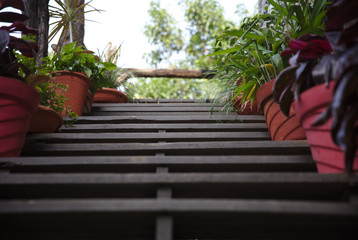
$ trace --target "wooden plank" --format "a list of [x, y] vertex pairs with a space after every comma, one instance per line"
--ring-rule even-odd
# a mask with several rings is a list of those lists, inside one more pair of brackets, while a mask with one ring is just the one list
[[155, 239], [158, 240], [169, 240], [173, 239], [173, 219], [171, 216], [165, 215], [161, 215], [156, 218], [156, 232]]
[[135, 103], [209, 103], [212, 101], [205, 99], [133, 99], [132, 102]]
[[62, 200], [0, 201], [0, 223], [2, 227], [2, 236], [7, 236], [7, 239], [32, 238], [80, 238], [101, 239], [105, 238], [128, 239], [154, 239], [153, 227], [155, 216], [163, 211], [174, 218], [174, 239], [189, 239], [193, 236], [202, 239], [224, 239], [285, 239], [306, 239], [307, 235], [319, 238], [332, 239], [341, 239], [340, 236], [356, 236], [357, 222], [357, 206], [348, 204], [323, 202], [261, 200], [144, 200], [130, 199], [126, 200], [106, 199], [83, 200], [77, 199], [66, 199]]
[[[164, 69], [145, 69], [131, 68], [127, 68], [129, 69], [125, 69], [125, 71], [129, 72], [127, 78], [134, 77], [155, 77], [176, 78], [193, 78], [195, 79], [200, 78], [198, 79], [205, 78], [212, 78], [215, 74], [207, 70], [195, 69], [176, 69], [172, 68]], [[127, 77], [122, 76], [125, 78]]]
[[136, 124], [123, 124], [125, 123], [117, 124], [83, 124], [79, 123], [71, 127], [61, 127], [61, 132], [85, 132], [89, 133], [94, 132], [156, 132], [160, 130], [164, 130], [172, 132], [177, 132], [181, 131], [190, 132], [203, 132], [224, 131], [228, 132], [257, 131], [267, 131], [267, 127], [266, 123], [239, 123], [241, 124], [233, 123], [208, 123], [204, 124], [192, 123], [180, 123], [154, 124], [156, 123], [150, 124], [146, 123]]
[[27, 137], [27, 142], [35, 142], [68, 143], [108, 143], [131, 142], [154, 142], [163, 141], [172, 142], [185, 141], [189, 142], [196, 141], [241, 141], [264, 140], [270, 140], [270, 136], [268, 132], [239, 132], [235, 133], [229, 132], [205, 132], [207, 133], [196, 132], [182, 133], [184, 132], [172, 133], [165, 132], [163, 133], [54, 133], [32, 134]]
[[102, 198], [156, 198], [157, 186], [166, 186], [172, 188], [173, 198], [229, 198], [252, 199], [281, 199], [330, 200], [345, 200], [344, 192], [350, 188], [349, 181], [358, 184], [358, 176], [354, 176], [350, 180], [346, 174], [336, 174], [298, 173], [274, 173], [165, 173], [161, 174], [155, 173], [137, 173], [123, 174], [95, 173], [88, 174], [80, 173], [26, 174], [0, 174], [0, 195], [1, 199], [18, 198]]
[[[210, 108], [212, 107], [212, 103], [201, 102], [197, 103], [189, 102], [184, 102], [182, 103], [124, 103], [126, 104], [120, 103], [93, 103], [92, 107], [112, 107], [131, 108], [141, 108], [146, 106], [151, 107], [155, 107], [159, 108], [164, 107], [205, 107]], [[216, 104], [215, 103], [215, 107], [222, 107], [222, 105]]]
[[137, 116], [141, 117], [144, 116], [172, 116], [176, 117], [187, 116], [201, 116], [205, 117], [212, 116], [232, 116], [233, 120], [234, 118], [239, 115], [234, 112], [227, 113], [223, 112], [216, 112], [210, 113], [209, 111], [205, 112], [162, 112], [159, 111], [155, 112], [91, 112], [83, 114], [82, 116], [128, 116], [132, 117]]
[[5, 169], [11, 172], [61, 172], [65, 173], [76, 172], [114, 172], [118, 173], [122, 172], [155, 172], [157, 167], [163, 166], [167, 166], [170, 172], [265, 172], [273, 171], [276, 172], [297, 172], [316, 171], [315, 164], [310, 155], [274, 156], [256, 156], [163, 156], [159, 157], [153, 156], [139, 156], [127, 157], [123, 156], [79, 157], [42, 157], [0, 158], [0, 166]]
[[[198, 200], [178, 200], [172, 199], [168, 200], [164, 199], [160, 200], [139, 200], [135, 199], [121, 200], [112, 199], [90, 200], [73, 199], [69, 200], [35, 200], [31, 201], [11, 200], [0, 200], [0, 214], [15, 214], [52, 213], [67, 213], [73, 211], [82, 213], [87, 212], [97, 212], [101, 211], [106, 212], [162, 212], [164, 211], [169, 213], [182, 212], [186, 213], [191, 212], [203, 212], [242, 213], [276, 214], [300, 216], [337, 216], [346, 217], [350, 219], [358, 217], [358, 206], [342, 203], [318, 202], [292, 201], [264, 200], [206, 200], [202, 199]], [[358, 222], [353, 223], [358, 226]]]
[[221, 109], [223, 108], [216, 107], [212, 109], [205, 106], [204, 107], [198, 106], [200, 107], [190, 107], [182, 106], [168, 107], [164, 106], [158, 107], [143, 106], [137, 107], [131, 107], [111, 106], [95, 107], [95, 106], [92, 108], [92, 112], [186, 112], [190, 113], [195, 112], [202, 112], [209, 113], [213, 110], [215, 112], [223, 110]]
[[310, 153], [309, 147], [306, 141], [249, 141], [251, 142], [236, 141], [220, 142], [193, 142], [187, 143], [183, 142], [169, 143], [101, 143], [65, 144], [42, 144], [44, 143], [28, 144], [24, 146], [22, 154], [25, 156], [33, 155], [42, 156], [40, 155], [56, 156], [71, 156], [81, 155], [85, 156], [118, 155], [153, 155], [158, 152], [164, 153], [167, 155], [258, 155], [268, 155], [283, 154], [287, 155], [306, 154]]
[[[255, 123], [264, 123], [265, 121], [264, 116], [258, 115], [234, 115], [222, 116], [224, 115], [211, 116], [208, 114], [207, 116], [197, 115], [190, 116], [186, 115], [178, 116], [168, 116], [164, 115], [160, 116], [82, 116], [78, 117], [77, 123], [79, 124], [88, 123], [94, 124], [113, 123], [139, 123], [137, 122], [146, 123], [216, 123], [220, 122]], [[69, 120], [66, 117], [65, 120]]]

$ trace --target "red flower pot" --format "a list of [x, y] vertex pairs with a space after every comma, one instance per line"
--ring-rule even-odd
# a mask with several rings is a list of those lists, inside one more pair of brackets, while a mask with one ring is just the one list
[[242, 97], [237, 97], [235, 102], [234, 103], [234, 107], [237, 114], [242, 115], [261, 115], [263, 114], [260, 108], [259, 107], [257, 100], [255, 100], [252, 106], [250, 102], [245, 105], [243, 108], [241, 102], [240, 104], [241, 98]]
[[50, 133], [54, 132], [59, 129], [62, 125], [63, 123], [63, 119], [57, 112], [50, 108], [39, 104], [35, 113], [31, 119], [30, 125], [29, 132], [40, 133]]
[[[324, 84], [316, 86], [307, 90], [300, 95], [300, 100], [294, 103], [294, 107], [299, 121], [305, 130], [307, 136], [307, 140], [311, 148], [312, 156], [316, 163], [317, 168], [319, 173], [338, 173], [345, 172], [345, 158], [344, 153], [339, 147], [335, 145], [331, 137], [330, 131], [332, 123], [331, 119], [321, 126], [313, 127], [312, 124], [325, 109], [332, 100], [334, 86], [336, 82], [332, 81], [327, 88]], [[353, 166], [354, 171], [358, 171], [358, 156], [356, 155]]]
[[94, 102], [101, 103], [127, 103], [128, 101], [128, 97], [123, 93], [122, 92], [115, 89], [109, 88], [104, 88], [101, 90], [97, 90], [94, 96]]
[[40, 99], [40, 95], [31, 87], [24, 83], [18, 80], [5, 77], [0, 77], [0, 157], [12, 157], [19, 156], [25, 140], [26, 134], [28, 130], [31, 117], [35, 111]]
[[305, 133], [304, 129], [300, 126], [295, 114], [293, 107], [291, 105], [290, 113], [289, 117], [285, 116], [280, 109], [279, 105], [274, 101], [272, 93], [273, 93], [273, 87], [274, 79], [269, 82], [261, 86], [257, 92], [257, 99], [262, 110], [264, 114], [270, 135], [272, 140], [278, 141], [281, 140], [301, 140], [306, 139]]
[[[60, 74], [54, 77], [53, 81], [56, 83], [60, 83], [69, 86], [67, 90], [64, 94], [65, 98], [69, 98], [65, 101], [65, 106], [66, 108], [70, 106], [72, 111], [81, 116], [84, 105], [86, 101], [88, 91], [93, 83], [90, 80], [85, 74], [76, 72], [64, 71], [59, 71], [55, 73]], [[66, 114], [64, 113], [61, 115], [66, 116]], [[58, 94], [62, 94], [59, 91]]]

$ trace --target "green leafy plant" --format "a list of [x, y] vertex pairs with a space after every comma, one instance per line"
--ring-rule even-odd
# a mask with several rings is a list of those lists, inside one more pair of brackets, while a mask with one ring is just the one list
[[[63, 94], [66, 92], [68, 87], [64, 85], [59, 83], [55, 83], [51, 81], [51, 71], [47, 68], [38, 67], [33, 57], [27, 57], [17, 52], [14, 53], [18, 61], [18, 63], [27, 68], [28, 70], [27, 72], [28, 76], [26, 80], [28, 84], [37, 90], [40, 95], [40, 105], [46, 106], [54, 110], [60, 115], [64, 113], [68, 116], [70, 120], [64, 121], [65, 127], [71, 126], [76, 120], [78, 116], [76, 113], [72, 112], [70, 108], [66, 108], [64, 104], [66, 99]], [[25, 35], [22, 39], [26, 39], [29, 41], [34, 41], [34, 38]], [[19, 71], [19, 75], [24, 77], [25, 75], [24, 71]]]
[[76, 46], [76, 43], [71, 43], [62, 47], [61, 53], [57, 53], [52, 56], [45, 59], [45, 63], [44, 67], [55, 72], [61, 70], [66, 71], [79, 72], [83, 72], [91, 79], [92, 83], [91, 92], [95, 93], [96, 89], [100, 89], [111, 84], [111, 79], [104, 77], [108, 71], [116, 70], [117, 66], [110, 62], [102, 62], [90, 51], [86, 51], [82, 46]]
[[251, 18], [244, 19], [243, 24], [237, 29], [227, 29], [221, 37], [217, 39], [217, 47], [211, 56], [215, 56], [216, 64], [215, 68], [217, 75], [213, 80], [219, 83], [219, 88], [214, 102], [221, 101], [226, 102], [227, 107], [231, 107], [237, 97], [241, 98], [242, 107], [249, 103], [253, 103], [256, 98], [256, 92], [261, 85], [269, 81], [275, 77], [279, 70], [283, 69], [283, 64], [279, 52], [284, 44], [284, 42], [281, 37], [280, 26], [274, 26], [276, 16], [259, 14]]
[[269, 2], [270, 13], [277, 16], [277, 24], [284, 26], [284, 32], [286, 37], [296, 39], [303, 35], [308, 34], [323, 34], [324, 31], [323, 20], [325, 16], [325, 11], [327, 0], [317, 0], [313, 1], [309, 0], [302, 0], [298, 1], [288, 0], [267, 0], [268, 4]]
[[[128, 74], [128, 70], [121, 68], [117, 67], [110, 70], [107, 70], [103, 75], [104, 81], [106, 85], [102, 87], [114, 88], [118, 88], [121, 84], [120, 78], [125, 75]], [[100, 61], [103, 62], [111, 63], [117, 65], [118, 57], [119, 59], [121, 49], [121, 45], [117, 47], [115, 45], [112, 49], [112, 43], [110, 42], [103, 51], [98, 54]]]

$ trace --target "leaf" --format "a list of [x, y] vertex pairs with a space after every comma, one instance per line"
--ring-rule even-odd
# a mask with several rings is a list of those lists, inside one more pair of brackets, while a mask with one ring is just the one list
[[[340, 130], [342, 122], [346, 114], [352, 111], [356, 111], [352, 108], [353, 103], [357, 102], [356, 94], [358, 87], [358, 71], [356, 68], [355, 70], [349, 71], [342, 76], [342, 77], [337, 83], [336, 87], [334, 91], [334, 96], [332, 102], [332, 125], [331, 132], [333, 139], [338, 146], [344, 147], [344, 143], [342, 135], [338, 136], [338, 133]], [[350, 129], [351, 131], [354, 129]]]
[[281, 71], [283, 70], [283, 62], [281, 57], [279, 53], [276, 53], [276, 54], [272, 56], [272, 60], [274, 64], [280, 72]]
[[291, 88], [287, 87], [282, 92], [279, 99], [280, 108], [283, 113], [288, 117], [289, 117], [290, 110], [293, 98], [293, 92], [289, 89]]
[[237, 47], [236, 47], [224, 50], [214, 52], [211, 54], [210, 54], [206, 56], [211, 56], [220, 55], [227, 54], [238, 51], [243, 47], [239, 46]]
[[288, 88], [289, 89], [291, 88], [292, 84], [295, 79], [295, 74], [298, 67], [299, 66], [293, 66], [285, 68], [282, 72], [281, 70], [280, 74], [277, 77], [274, 83], [273, 88], [273, 94], [275, 101], [279, 102], [281, 94]]
[[13, 12], [0, 12], [0, 22], [4, 22], [13, 23], [13, 22], [18, 21], [22, 22], [27, 20], [29, 18], [26, 15]]

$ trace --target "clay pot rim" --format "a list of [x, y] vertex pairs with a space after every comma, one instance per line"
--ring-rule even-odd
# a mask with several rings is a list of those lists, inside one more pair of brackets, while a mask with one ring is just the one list
[[78, 72], [66, 71], [56, 71], [53, 75], [53, 77], [56, 77], [56, 74], [63, 75], [70, 75], [78, 77], [82, 79], [88, 83], [89, 84], [89, 88], [93, 87], [92, 86], [92, 81], [87, 76], [85, 73]]
[[104, 87], [100, 90], [98, 89], [97, 88], [96, 93], [103, 93], [118, 95], [122, 100], [123, 98], [123, 103], [127, 103], [128, 102], [128, 98], [127, 95], [122, 92], [118, 90], [113, 88], [108, 88]]

